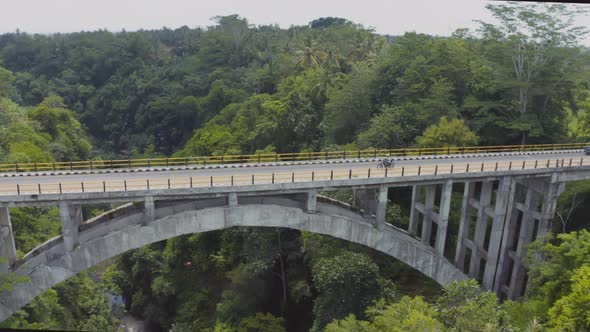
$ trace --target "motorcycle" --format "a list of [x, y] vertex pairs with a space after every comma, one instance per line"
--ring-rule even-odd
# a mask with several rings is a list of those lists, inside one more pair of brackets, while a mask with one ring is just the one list
[[395, 163], [393, 159], [389, 158], [385, 158], [377, 164], [377, 168], [381, 169], [384, 168], [391, 168], [395, 166]]

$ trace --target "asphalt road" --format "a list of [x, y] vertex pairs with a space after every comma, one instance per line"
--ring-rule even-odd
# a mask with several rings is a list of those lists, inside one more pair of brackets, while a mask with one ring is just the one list
[[[210, 176], [238, 176], [262, 174], [321, 171], [340, 171], [352, 169], [354, 170], [376, 168], [378, 162], [374, 161], [368, 162], [353, 161], [342, 163], [321, 163], [265, 166], [253, 167], [236, 167], [197, 169], [189, 170], [183, 169], [155, 171], [146, 171], [138, 172], [138, 170], [112, 173], [75, 174], [40, 175], [0, 177], [0, 186], [20, 184], [48, 184], [78, 182], [93, 182], [125, 180], [158, 180]], [[516, 165], [525, 161], [539, 160], [540, 165], [549, 160], [553, 161], [565, 159], [567, 164], [570, 158], [579, 163], [581, 157], [589, 158], [579, 151], [570, 151], [564, 152], [554, 152], [542, 154], [523, 155], [487, 156], [478, 155], [471, 157], [433, 159], [401, 160], [396, 161], [395, 168], [416, 166], [420, 165], [424, 167], [437, 165], [441, 166], [453, 164], [457, 165], [469, 163], [512, 162]]]

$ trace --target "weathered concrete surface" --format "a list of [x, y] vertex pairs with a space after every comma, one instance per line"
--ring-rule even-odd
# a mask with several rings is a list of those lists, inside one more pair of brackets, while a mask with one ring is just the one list
[[16, 250], [15, 245], [14, 234], [12, 228], [11, 220], [8, 208], [0, 208], [0, 273], [6, 273], [9, 271], [10, 267], [14, 265], [16, 261]]
[[437, 225], [438, 223], [437, 232], [435, 246], [436, 250], [440, 255], [444, 255], [445, 247], [447, 236], [447, 232], [450, 209], [453, 182], [450, 180], [444, 183], [441, 190], [441, 198], [439, 208], [438, 218]]
[[226, 199], [217, 200], [219, 206], [199, 209], [199, 203], [195, 201], [172, 205], [155, 206], [155, 220], [145, 224], [145, 212], [135, 212], [132, 208], [129, 215], [118, 217], [80, 232], [78, 245], [67, 251], [62, 240], [48, 241], [43, 250], [38, 250], [36, 255], [30, 255], [27, 261], [15, 271], [18, 275], [27, 276], [29, 281], [15, 286], [12, 291], [0, 294], [0, 321], [5, 319], [36, 296], [77, 273], [108, 259], [133, 249], [181, 235], [222, 229], [237, 226], [270, 227], [282, 227], [307, 231], [328, 235], [367, 246], [383, 252], [413, 267], [442, 285], [446, 285], [457, 279], [466, 279], [466, 276], [432, 248], [420, 242], [403, 231], [388, 225], [383, 230], [379, 230], [367, 220], [351, 209], [335, 204], [327, 204], [328, 200], [317, 200], [316, 213], [307, 213], [304, 207], [296, 207], [301, 203], [273, 198], [256, 198], [265, 204], [257, 204], [228, 207]]

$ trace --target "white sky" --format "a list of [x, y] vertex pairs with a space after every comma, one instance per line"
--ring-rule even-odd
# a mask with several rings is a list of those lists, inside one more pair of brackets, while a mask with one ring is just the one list
[[[465, 27], [473, 28], [478, 25], [472, 21], [479, 18], [491, 22], [491, 16], [485, 8], [486, 0], [0, 0], [0, 33], [13, 32], [17, 29], [31, 33], [73, 32], [82, 30], [91, 31], [103, 28], [111, 31], [147, 29], [155, 29], [163, 27], [175, 28], [185, 25], [192, 27], [212, 25], [210, 18], [219, 15], [237, 14], [248, 19], [250, 23], [260, 25], [277, 23], [282, 27], [306, 24], [316, 18], [328, 16], [342, 17], [369, 27], [374, 27], [378, 33], [396, 35], [409, 31], [413, 31], [437, 35], [448, 35], [457, 28]], [[590, 26], [590, 16], [578, 19], [578, 25]], [[590, 36], [582, 43], [590, 46]]]

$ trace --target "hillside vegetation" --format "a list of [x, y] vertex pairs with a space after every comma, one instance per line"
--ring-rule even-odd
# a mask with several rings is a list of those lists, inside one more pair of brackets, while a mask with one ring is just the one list
[[[498, 26], [483, 22], [477, 31], [461, 29], [448, 38], [415, 33], [387, 37], [342, 18], [320, 18], [303, 27], [254, 26], [238, 15], [215, 17], [213, 26], [116, 33], [101, 31], [46, 35], [34, 35], [18, 32], [0, 35], [0, 163], [43, 162], [124, 157], [215, 155], [236, 153], [291, 152], [362, 148], [426, 147], [577, 142], [590, 141], [590, 54], [577, 44], [585, 31], [571, 23], [577, 11], [561, 4], [489, 4], [488, 9], [502, 22]], [[531, 286], [523, 300], [499, 302], [493, 293], [482, 291], [474, 281], [458, 282], [443, 290], [402, 263], [367, 248], [319, 235], [284, 229], [237, 228], [175, 238], [123, 254], [102, 271], [84, 272], [40, 296], [0, 326], [9, 327], [116, 331], [117, 319], [108, 307], [105, 291], [124, 296], [127, 311], [144, 320], [156, 331], [578, 331], [590, 330], [590, 282], [589, 183], [571, 184], [559, 200], [555, 231], [562, 234], [532, 246], [544, 255], [529, 255]], [[10, 209], [20, 256], [60, 232], [59, 211], [55, 208]], [[398, 190], [387, 214], [388, 222], [407, 223], [408, 191]], [[349, 192], [335, 192], [336, 199], [351, 200]], [[449, 230], [458, 225], [454, 206]], [[109, 206], [84, 210], [87, 217]], [[104, 284], [88, 277], [104, 273]]]

